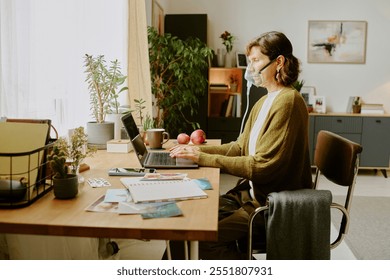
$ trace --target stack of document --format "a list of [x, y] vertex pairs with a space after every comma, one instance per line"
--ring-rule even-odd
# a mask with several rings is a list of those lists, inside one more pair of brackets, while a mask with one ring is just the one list
[[192, 199], [207, 198], [207, 194], [199, 187], [195, 180], [190, 180], [152, 181], [138, 181], [131, 178], [120, 178], [122, 184], [128, 189], [134, 203], [144, 203], [157, 202], [174, 201]]
[[375, 104], [363, 103], [361, 106], [361, 114], [383, 114], [385, 113], [384, 109], [383, 104]]
[[[131, 178], [129, 177], [120, 179], [125, 188], [117, 189], [107, 189], [106, 194], [101, 197], [91, 205], [86, 208], [87, 211], [100, 212], [115, 212], [121, 214], [140, 214], [144, 218], [153, 218], [179, 216], [183, 214], [177, 205], [176, 201], [191, 199], [207, 198], [207, 194], [203, 190], [211, 189], [211, 185], [207, 178], [195, 179], [187, 179], [166, 180], [163, 175], [161, 180], [154, 178]], [[166, 178], [174, 178], [170, 175]], [[177, 175], [175, 178], [179, 178]]]

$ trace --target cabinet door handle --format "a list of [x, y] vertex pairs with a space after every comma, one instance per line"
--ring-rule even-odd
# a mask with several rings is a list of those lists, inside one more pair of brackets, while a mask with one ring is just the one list
[[381, 120], [376, 120], [376, 123], [381, 123]]
[[339, 123], [342, 123], [342, 120], [341, 119], [337, 119], [338, 124]]

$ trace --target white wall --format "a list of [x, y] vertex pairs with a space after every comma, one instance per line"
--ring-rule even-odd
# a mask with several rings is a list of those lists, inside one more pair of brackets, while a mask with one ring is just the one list
[[[390, 113], [390, 58], [388, 50], [390, 43], [390, 37], [388, 33], [390, 26], [390, 1], [386, 0], [329, 0], [325, 1], [313, 0], [276, 0], [270, 1], [260, 0], [158, 0], [164, 10], [165, 14], [187, 14], [206, 13], [208, 17], [208, 45], [215, 50], [223, 47], [219, 36], [226, 30], [237, 36], [234, 49], [238, 51], [243, 51], [248, 41], [264, 32], [274, 30], [284, 32], [292, 41], [294, 48], [294, 53], [301, 61], [303, 70], [300, 78], [305, 80], [305, 86], [316, 86], [317, 95], [326, 95], [327, 110], [335, 112], [345, 112], [349, 96], [362, 96], [364, 101], [370, 103], [383, 103], [387, 112]], [[366, 64], [307, 64], [307, 48], [308, 20], [362, 20], [368, 22]]]

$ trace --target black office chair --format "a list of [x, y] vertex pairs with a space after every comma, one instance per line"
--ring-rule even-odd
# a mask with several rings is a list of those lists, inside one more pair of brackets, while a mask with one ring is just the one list
[[[331, 132], [322, 130], [318, 133], [314, 159], [314, 163], [316, 167], [314, 185], [314, 189], [317, 189], [319, 182], [319, 178], [321, 174], [330, 181], [337, 185], [347, 187], [347, 192], [344, 205], [332, 202], [330, 207], [340, 210], [342, 215], [339, 232], [337, 237], [330, 245], [330, 250], [336, 248], [342, 241], [348, 231], [350, 219], [349, 215], [354, 188], [359, 165], [359, 155], [362, 151], [362, 146], [347, 139]], [[254, 220], [259, 214], [269, 209], [268, 205], [257, 208], [251, 215], [249, 221], [248, 246], [248, 259], [252, 259], [253, 249], [253, 242]]]

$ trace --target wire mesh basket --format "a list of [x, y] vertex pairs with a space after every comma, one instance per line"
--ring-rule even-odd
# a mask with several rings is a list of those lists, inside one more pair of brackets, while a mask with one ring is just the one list
[[54, 143], [50, 143], [40, 148], [28, 152], [12, 153], [0, 153], [0, 164], [3, 165], [0, 169], [0, 208], [19, 208], [29, 206], [50, 191], [52, 187], [51, 180], [51, 170], [48, 163], [47, 156]]

